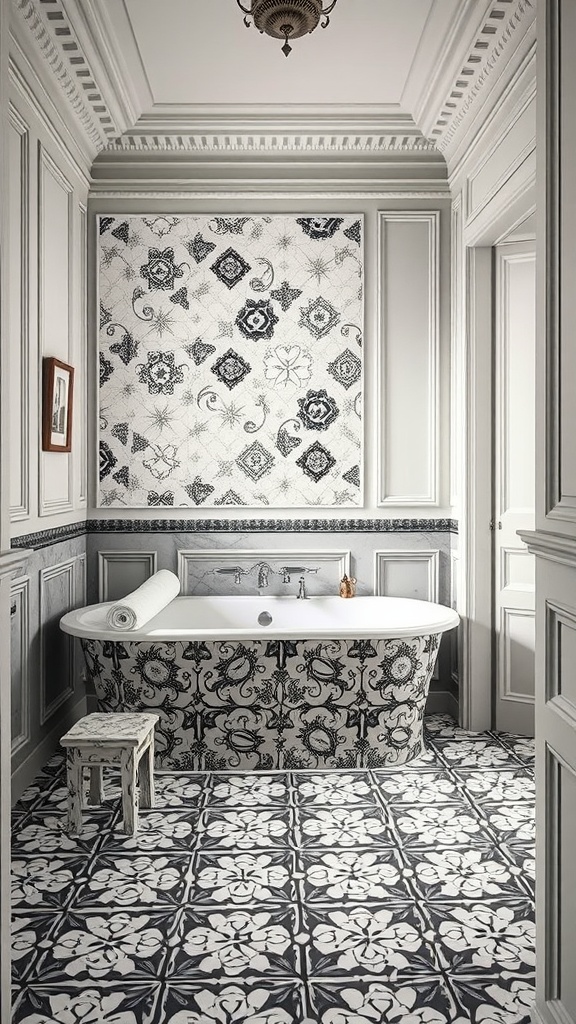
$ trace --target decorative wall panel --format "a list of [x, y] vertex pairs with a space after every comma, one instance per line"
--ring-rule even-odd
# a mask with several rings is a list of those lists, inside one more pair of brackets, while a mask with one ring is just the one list
[[361, 215], [331, 216], [265, 216], [99, 217], [100, 361], [100, 504], [105, 506], [250, 507], [350, 507], [362, 504], [362, 431], [363, 223]]

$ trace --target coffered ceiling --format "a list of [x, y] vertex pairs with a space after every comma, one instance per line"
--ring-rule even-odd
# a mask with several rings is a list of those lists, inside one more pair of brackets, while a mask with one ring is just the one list
[[13, 32], [23, 50], [49, 67], [94, 149], [110, 153], [143, 152], [232, 153], [278, 152], [304, 154], [410, 153], [410, 160], [431, 162], [436, 153], [441, 163], [470, 111], [480, 104], [534, 19], [535, 0], [338, 0], [328, 27], [294, 42], [289, 59], [282, 54], [279, 42], [246, 27], [235, 0], [11, 0], [15, 17]]

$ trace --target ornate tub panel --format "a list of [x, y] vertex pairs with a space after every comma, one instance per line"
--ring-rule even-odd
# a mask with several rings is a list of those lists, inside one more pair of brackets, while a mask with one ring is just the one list
[[324, 768], [383, 767], [403, 764], [422, 753], [422, 719], [439, 643], [440, 633], [406, 639], [208, 641], [143, 642], [81, 639], [88, 673], [95, 688], [100, 711], [154, 711], [161, 717], [156, 730], [156, 767], [160, 769], [216, 770], [252, 770]]

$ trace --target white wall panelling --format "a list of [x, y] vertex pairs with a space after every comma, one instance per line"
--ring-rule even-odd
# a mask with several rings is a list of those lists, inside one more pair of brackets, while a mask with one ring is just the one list
[[41, 569], [39, 574], [40, 588], [40, 724], [44, 725], [61, 705], [71, 697], [74, 691], [73, 658], [72, 638], [59, 630], [59, 621], [62, 615], [75, 606], [77, 589], [76, 580], [76, 559], [72, 558], [57, 564]]
[[98, 579], [99, 601], [107, 601], [116, 600], [125, 596], [146, 581], [156, 571], [157, 563], [157, 552], [137, 551], [98, 551]]
[[375, 551], [375, 572], [374, 591], [377, 595], [425, 600], [434, 602], [438, 601], [439, 559], [440, 553], [438, 549], [427, 551], [413, 551], [390, 549]]
[[379, 259], [378, 278], [380, 285], [379, 316], [379, 407], [381, 411], [378, 498], [378, 506], [434, 506], [439, 504], [440, 462], [438, 453], [440, 412], [439, 249], [439, 213], [435, 211], [379, 212]]
[[77, 205], [78, 229], [78, 245], [76, 258], [78, 262], [78, 276], [75, 296], [78, 308], [77, 319], [77, 327], [74, 332], [76, 338], [75, 357], [79, 371], [75, 384], [75, 414], [73, 425], [77, 455], [73, 460], [76, 477], [75, 484], [76, 505], [83, 508], [87, 505], [88, 459], [87, 414], [88, 410], [87, 375], [88, 358], [87, 321], [88, 288], [87, 265], [87, 207], [82, 202]]
[[8, 315], [10, 346], [10, 393], [18, 402], [17, 414], [11, 417], [10, 432], [10, 516], [12, 521], [27, 519], [30, 513], [29, 454], [31, 439], [29, 427], [29, 376], [30, 370], [29, 303], [29, 212], [30, 166], [29, 127], [13, 104], [10, 109], [8, 152], [9, 168], [7, 198], [9, 225], [9, 244], [8, 277], [9, 301]]
[[[514, 113], [499, 136], [486, 150], [467, 178], [466, 199], [466, 212], [468, 221], [479, 215], [484, 208], [495, 198], [505, 184], [510, 189], [512, 179], [525, 162], [530, 159], [530, 173], [534, 166], [535, 158], [535, 81], [530, 86], [527, 95], [523, 96]], [[528, 168], [524, 168], [523, 174], [528, 173]]]
[[30, 608], [29, 593], [30, 577], [20, 576], [11, 581], [11, 606], [10, 610], [11, 628], [10, 640], [11, 648], [11, 693], [12, 755], [21, 749], [30, 739], [30, 699], [29, 684]]
[[[182, 594], [189, 595], [223, 594], [268, 594], [293, 595], [298, 589], [300, 576], [304, 575], [307, 592], [312, 595], [325, 594], [337, 596], [339, 583], [344, 574], [350, 575], [350, 552], [346, 550], [319, 550], [311, 551], [303, 549], [277, 550], [261, 550], [229, 549], [225, 550], [179, 550], [178, 555], [178, 576], [180, 580]], [[258, 568], [262, 563], [270, 568], [265, 585], [258, 588]], [[295, 571], [291, 572], [289, 582], [283, 583], [282, 567], [294, 567]], [[315, 572], [299, 573], [297, 567], [319, 570]], [[239, 583], [235, 581], [235, 568], [239, 569]], [[224, 575], [213, 571], [220, 568], [226, 570]]]
[[[43, 357], [53, 356], [69, 363], [71, 359], [73, 304], [73, 187], [40, 141], [38, 151], [38, 194], [39, 321], [40, 364]], [[65, 453], [42, 452], [40, 459], [39, 498], [39, 512], [41, 516], [72, 510], [74, 506], [72, 462], [72, 455]], [[39, 395], [42, 394], [41, 371], [40, 365]]]

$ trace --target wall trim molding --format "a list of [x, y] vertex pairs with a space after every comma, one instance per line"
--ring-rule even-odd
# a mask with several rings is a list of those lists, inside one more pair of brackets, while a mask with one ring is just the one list
[[527, 546], [529, 552], [543, 558], [572, 567], [576, 566], [576, 537], [539, 530], [533, 531], [518, 531], [518, 535]]
[[133, 563], [141, 562], [148, 578], [157, 571], [157, 551], [116, 551], [99, 550], [97, 554], [98, 560], [98, 602], [105, 602], [111, 600], [109, 593], [109, 573], [110, 565], [116, 563]]
[[384, 250], [387, 223], [414, 223], [421, 222], [428, 225], [428, 255], [429, 259], [428, 290], [429, 315], [428, 326], [428, 399], [429, 405], [427, 462], [429, 489], [427, 494], [417, 495], [388, 494], [387, 487], [386, 449], [380, 433], [378, 451], [378, 461], [377, 504], [380, 509], [389, 506], [409, 506], [416, 507], [437, 506], [440, 486], [440, 462], [438, 456], [438, 445], [440, 417], [440, 214], [438, 210], [423, 211], [414, 210], [378, 211], [378, 277], [379, 283], [378, 318], [378, 360], [377, 379], [379, 407], [386, 408], [386, 349], [384, 305], [386, 298], [384, 284], [386, 273]]
[[30, 515], [30, 416], [28, 383], [30, 370], [30, 315], [29, 311], [30, 283], [30, 126], [14, 104], [9, 103], [9, 124], [17, 133], [20, 139], [20, 243], [20, 288], [19, 293], [20, 333], [20, 505], [10, 506], [10, 518], [12, 522], [27, 520]]
[[20, 609], [20, 631], [19, 644], [21, 679], [21, 706], [22, 732], [12, 740], [11, 751], [12, 757], [28, 743], [31, 737], [30, 706], [30, 682], [29, 661], [30, 639], [30, 577], [26, 575], [17, 577], [11, 581], [10, 597], [11, 601], [11, 617], [12, 613], [13, 602], [19, 597]]
[[15, 550], [32, 548], [39, 549], [91, 534], [130, 533], [285, 533], [333, 532], [338, 533], [412, 533], [458, 533], [458, 520], [444, 518], [424, 519], [308, 519], [301, 520], [266, 519], [124, 519], [94, 519], [52, 528], [12, 538], [10, 547]]
[[11, 778], [12, 786], [12, 799], [13, 803], [20, 799], [21, 795], [34, 780], [58, 747], [60, 736], [86, 713], [86, 697], [82, 696], [76, 704], [69, 710], [65, 710], [56, 725], [42, 741], [14, 771]]
[[46, 582], [59, 576], [68, 576], [68, 609], [70, 610], [76, 606], [77, 588], [75, 577], [76, 556], [74, 556], [64, 561], [41, 569], [39, 575], [40, 603], [40, 723], [42, 727], [53, 715], [73, 694], [75, 689], [73, 647], [70, 637], [69, 650], [69, 676], [67, 684], [50, 704], [46, 705], [46, 662], [44, 638], [47, 615], [46, 610]]
[[[221, 188], [215, 188], [214, 178], [204, 181], [199, 179], [191, 180], [189, 188], [183, 189], [181, 180], [176, 185], [168, 180], [163, 187], [156, 181], [153, 188], [146, 188], [143, 179], [134, 178], [112, 184], [109, 180], [93, 180], [90, 190], [90, 198], [93, 203], [92, 212], [103, 212], [95, 204], [100, 200], [122, 200], [162, 201], [199, 200], [230, 201], [251, 199], [258, 201], [293, 200], [296, 193], [299, 200], [319, 201], [354, 200], [373, 200], [385, 202], [393, 200], [426, 200], [437, 201], [450, 199], [451, 194], [449, 184], [439, 181], [434, 188], [426, 181], [420, 189], [414, 180], [407, 181], [404, 189], [397, 180], [394, 188], [381, 188], [374, 180], [367, 180], [364, 185], [356, 179], [349, 179], [349, 188], [345, 188], [346, 182], [338, 180], [336, 188], [334, 181], [327, 181], [324, 189], [316, 183], [314, 188], [309, 179], [296, 180], [283, 188], [277, 181], [271, 180], [265, 188], [261, 178], [221, 180]], [[131, 214], [146, 214], [150, 211], [145, 210], [130, 210]]]
[[388, 596], [384, 588], [384, 568], [387, 562], [416, 562], [427, 563], [427, 601], [438, 602], [439, 590], [439, 565], [440, 549], [421, 550], [381, 549], [374, 552], [374, 594], [378, 596]]

